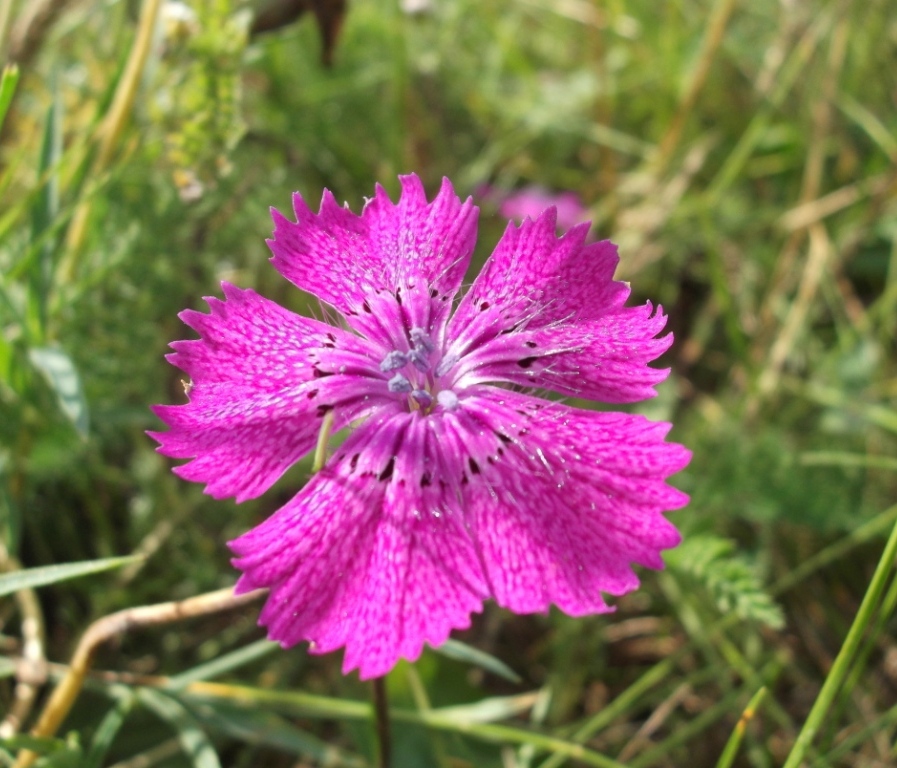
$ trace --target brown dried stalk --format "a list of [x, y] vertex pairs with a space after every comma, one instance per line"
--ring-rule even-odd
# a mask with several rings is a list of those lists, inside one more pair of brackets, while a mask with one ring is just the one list
[[[180, 601], [126, 609], [101, 618], [90, 625], [79, 642], [65, 675], [53, 692], [31, 734], [36, 737], [44, 738], [53, 736], [71, 709], [80, 692], [96, 651], [101, 644], [132, 628], [160, 625], [209, 614], [229, 610], [248, 604], [266, 594], [266, 590], [260, 590], [237, 596], [231, 587]], [[21, 750], [13, 768], [29, 768], [38, 758], [38, 754], [30, 750]]]

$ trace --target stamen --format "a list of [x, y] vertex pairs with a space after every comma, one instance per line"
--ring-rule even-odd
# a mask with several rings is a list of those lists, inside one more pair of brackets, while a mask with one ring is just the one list
[[410, 339], [416, 350], [422, 350], [428, 353], [432, 352], [435, 348], [433, 341], [425, 330], [416, 326], [410, 330], [409, 335]]
[[437, 366], [435, 370], [435, 375], [438, 377], [445, 375], [459, 360], [458, 356], [453, 354], [443, 358]]
[[405, 353], [395, 350], [387, 354], [383, 361], [380, 364], [380, 370], [385, 373], [404, 367], [408, 361], [408, 357]]
[[420, 372], [427, 373], [432, 369], [428, 357], [428, 353], [417, 348], [416, 348], [408, 353], [408, 359]]
[[388, 383], [388, 388], [390, 392], [397, 393], [408, 393], [412, 391], [413, 387], [407, 378], [401, 374], [397, 374], [391, 378]]
[[420, 405], [422, 409], [427, 409], [433, 404], [433, 396], [427, 391], [421, 389], [417, 389], [411, 392], [411, 397]]

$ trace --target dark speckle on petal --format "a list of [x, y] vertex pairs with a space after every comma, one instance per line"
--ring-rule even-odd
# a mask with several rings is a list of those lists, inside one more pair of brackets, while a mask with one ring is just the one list
[[386, 466], [383, 470], [378, 477], [378, 480], [383, 481], [389, 480], [393, 474], [395, 463], [395, 458], [394, 456], [389, 459], [389, 461]]

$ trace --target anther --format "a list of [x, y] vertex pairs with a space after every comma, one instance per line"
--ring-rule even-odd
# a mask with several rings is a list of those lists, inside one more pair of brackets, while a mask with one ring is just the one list
[[408, 361], [408, 357], [405, 353], [395, 350], [387, 354], [379, 366], [382, 372], [389, 372], [405, 366]]
[[412, 343], [417, 350], [422, 350], [428, 353], [433, 351], [435, 347], [430, 337], [424, 329], [417, 327], [410, 329], [409, 336]]
[[391, 378], [388, 383], [388, 388], [390, 392], [397, 393], [408, 393], [412, 391], [413, 387], [407, 378], [401, 374], [397, 374]]
[[429, 408], [433, 402], [433, 397], [428, 391], [417, 389], [411, 392], [411, 397], [424, 409]]
[[431, 368], [427, 353], [417, 348], [408, 353], [408, 358], [412, 365], [423, 373], [428, 373]]
[[444, 375], [457, 363], [459, 359], [457, 355], [444, 356], [435, 369], [435, 374], [438, 378]]

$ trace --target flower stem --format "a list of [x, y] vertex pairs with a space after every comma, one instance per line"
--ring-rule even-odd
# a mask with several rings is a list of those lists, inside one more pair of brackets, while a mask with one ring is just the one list
[[385, 682], [385, 677], [377, 677], [372, 682], [375, 723], [378, 745], [378, 768], [390, 768], [391, 762], [391, 749], [390, 720]]
[[861, 605], [840, 651], [810, 712], [798, 736], [783, 768], [799, 768], [827, 712], [833, 703], [849, 670], [861, 642], [865, 630], [870, 623], [897, 555], [897, 524], [892, 531]]

